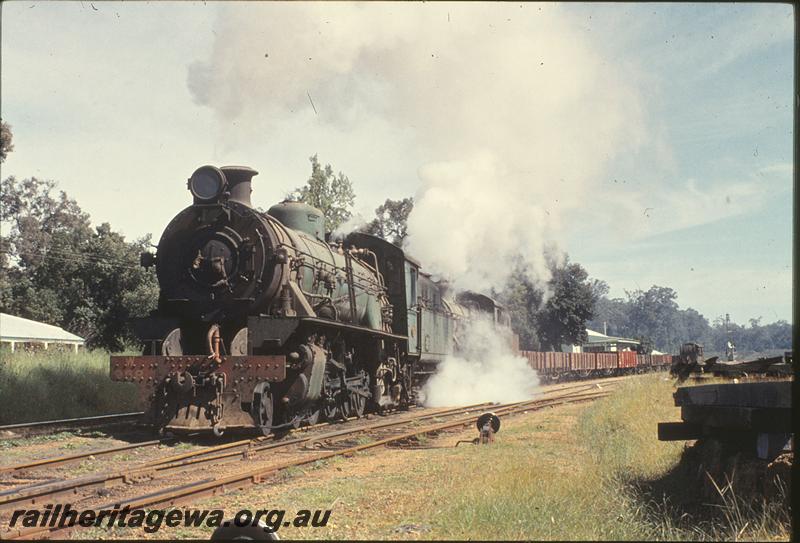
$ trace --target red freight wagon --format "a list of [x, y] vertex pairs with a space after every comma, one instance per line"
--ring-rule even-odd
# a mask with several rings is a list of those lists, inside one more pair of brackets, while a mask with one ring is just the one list
[[614, 353], [596, 353], [597, 369], [602, 370], [609, 370], [616, 369], [617, 365], [617, 355]]
[[553, 378], [557, 379], [584, 376], [594, 373], [599, 374], [631, 373], [633, 371], [648, 371], [658, 368], [670, 367], [672, 359], [672, 355], [638, 355], [632, 351], [596, 353], [570, 353], [552, 352], [520, 351], [520, 355], [525, 357], [529, 366], [536, 371], [547, 380]]
[[595, 369], [595, 357], [594, 353], [569, 353], [570, 365], [570, 369], [574, 370], [587, 371]]
[[636, 357], [636, 353], [632, 351], [621, 351], [617, 353], [619, 362], [618, 367], [621, 368], [631, 368], [636, 367], [637, 360]]
[[547, 372], [552, 372], [556, 369], [554, 355], [557, 353], [551, 352], [545, 352], [545, 368]]
[[558, 371], [565, 371], [570, 369], [570, 362], [569, 353], [558, 352], [554, 352], [552, 357], [554, 366], [553, 367]]
[[522, 351], [527, 359], [530, 366], [538, 372], [543, 372], [545, 365], [545, 353], [541, 352], [526, 351]]
[[654, 366], [662, 367], [666, 366], [670, 366], [672, 362], [672, 355], [652, 355], [653, 363]]

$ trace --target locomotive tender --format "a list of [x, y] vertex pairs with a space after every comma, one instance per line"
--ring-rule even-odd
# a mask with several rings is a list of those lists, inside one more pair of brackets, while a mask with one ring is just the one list
[[150, 422], [159, 429], [180, 433], [211, 430], [217, 435], [232, 428], [260, 428], [263, 432], [362, 415], [365, 411], [404, 408], [414, 401], [414, 389], [457, 345], [465, 323], [479, 314], [491, 319], [499, 331], [513, 341], [507, 314], [493, 300], [480, 294], [464, 292], [452, 299], [445, 283], [437, 283], [420, 270], [420, 264], [395, 245], [371, 235], [353, 232], [340, 243], [326, 240], [323, 212], [302, 202], [283, 201], [264, 213], [251, 206], [253, 168], [233, 166], [224, 167], [202, 166], [187, 181], [194, 202], [171, 220], [159, 241], [156, 254], [143, 253], [141, 263], [146, 267], [155, 266], [160, 288], [158, 308], [134, 325], [145, 346], [143, 355], [111, 357], [111, 379], [136, 383], [147, 403]]

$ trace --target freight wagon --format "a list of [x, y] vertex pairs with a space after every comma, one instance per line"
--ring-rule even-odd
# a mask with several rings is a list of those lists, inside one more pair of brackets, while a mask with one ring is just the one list
[[638, 354], [632, 351], [628, 351], [593, 353], [577, 353], [520, 351], [520, 355], [526, 358], [530, 367], [536, 370], [541, 379], [553, 381], [648, 372], [668, 369], [672, 363], [672, 355], [648, 355]]

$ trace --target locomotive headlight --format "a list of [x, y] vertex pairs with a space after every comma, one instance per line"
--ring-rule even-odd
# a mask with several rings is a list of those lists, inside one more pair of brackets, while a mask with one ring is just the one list
[[204, 202], [209, 202], [218, 198], [222, 193], [225, 186], [225, 177], [222, 171], [215, 167], [211, 166], [204, 166], [199, 168], [193, 173], [188, 182], [188, 187], [195, 199]]

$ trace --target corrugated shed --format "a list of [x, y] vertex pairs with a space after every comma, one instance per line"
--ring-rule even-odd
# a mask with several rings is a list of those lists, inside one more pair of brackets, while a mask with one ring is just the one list
[[599, 343], [620, 342], [634, 344], [638, 344], [641, 342], [634, 339], [609, 336], [586, 328], [587, 336], [587, 340], [586, 344]]
[[84, 339], [74, 334], [68, 332], [59, 327], [23, 318], [3, 313], [0, 313], [0, 340], [4, 341], [25, 342], [55, 342], [84, 344]]

